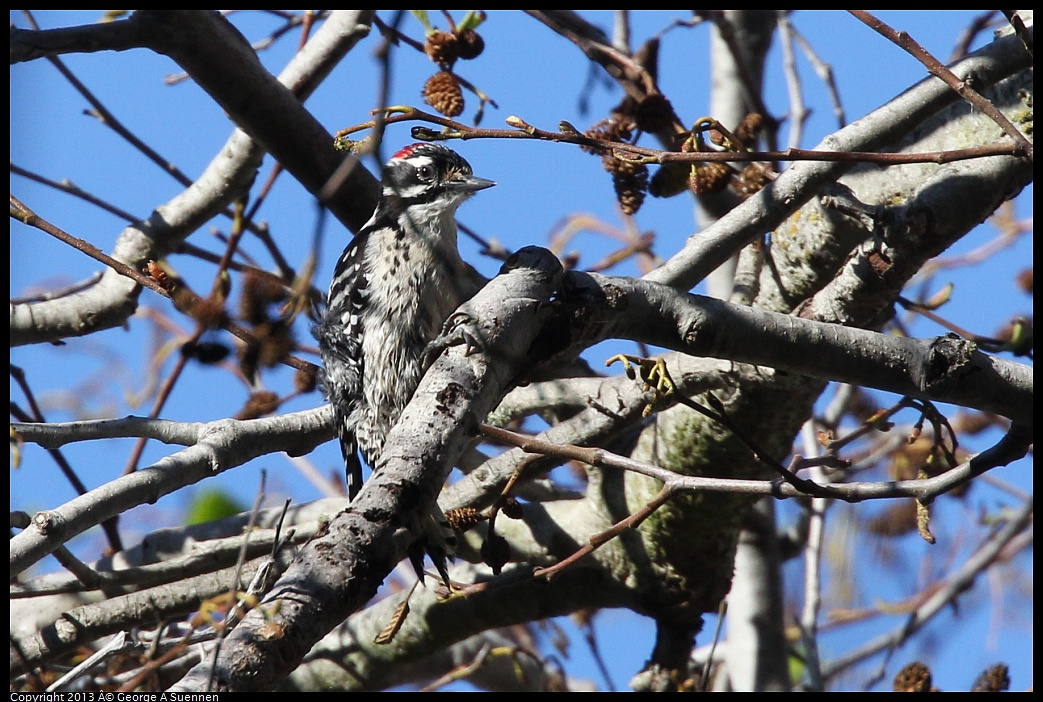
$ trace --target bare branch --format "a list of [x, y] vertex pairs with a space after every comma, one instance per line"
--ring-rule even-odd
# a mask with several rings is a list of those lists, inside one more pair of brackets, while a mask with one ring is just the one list
[[[276, 417], [242, 421], [227, 419], [200, 426], [196, 442], [148, 467], [112, 481], [54, 509], [37, 513], [33, 519], [33, 526], [12, 537], [10, 545], [10, 570], [13, 578], [72, 537], [110, 517], [119, 514], [136, 505], [153, 503], [162, 496], [271, 452], [290, 450], [300, 455], [333, 437], [329, 407]], [[38, 425], [22, 425], [21, 429], [31, 432]]]

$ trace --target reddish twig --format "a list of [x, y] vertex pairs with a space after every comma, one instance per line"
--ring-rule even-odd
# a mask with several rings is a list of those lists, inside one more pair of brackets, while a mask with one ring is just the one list
[[443, 132], [415, 126], [411, 135], [421, 141], [442, 141], [454, 139], [525, 139], [569, 143], [612, 154], [625, 160], [638, 163], [653, 164], [705, 162], [800, 161], [866, 162], [887, 166], [914, 163], [930, 163], [943, 164], [956, 161], [1002, 155], [1017, 156], [1025, 153], [1020, 145], [995, 144], [945, 151], [914, 153], [899, 153], [822, 151], [794, 148], [778, 151], [752, 151], [746, 152], [724, 151], [674, 152], [589, 137], [571, 128], [556, 132], [538, 128], [517, 117], [508, 117], [507, 122], [515, 129], [490, 129], [473, 127], [408, 106], [392, 106], [380, 111], [385, 115], [379, 120], [371, 120], [339, 131], [336, 136], [341, 139], [363, 130], [375, 128], [379, 123], [390, 124], [414, 121], [428, 122], [443, 127]]
[[1022, 156], [1033, 161], [1033, 145], [991, 102], [971, 87], [968, 81], [962, 80], [904, 31], [897, 31], [865, 10], [848, 10], [851, 14], [871, 28], [919, 60], [931, 74], [942, 80], [974, 107], [994, 120], [1003, 131], [1015, 141], [1018, 150], [1015, 155]]

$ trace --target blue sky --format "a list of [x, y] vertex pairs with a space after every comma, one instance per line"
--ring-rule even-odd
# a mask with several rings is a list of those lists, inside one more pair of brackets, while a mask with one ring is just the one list
[[[66, 179], [140, 218], [179, 192], [182, 187], [98, 121], [82, 113], [88, 104], [44, 60], [11, 68], [11, 162], [55, 180]], [[546, 243], [568, 215], [586, 212], [614, 227], [623, 227], [608, 178], [597, 159], [563, 144], [475, 140], [455, 145], [479, 175], [498, 181], [497, 187], [479, 194], [460, 211], [461, 222], [510, 248]], [[582, 130], [604, 115], [621, 98], [618, 90], [599, 81], [588, 93], [589, 112], [581, 113], [579, 97], [591, 77], [579, 51], [529, 18], [513, 12], [492, 12], [482, 29], [488, 51], [480, 60], [457, 65], [458, 71], [499, 104], [486, 110], [482, 126], [499, 127], [509, 114], [551, 130], [564, 118]], [[180, 71], [170, 60], [142, 51], [64, 57], [67, 66], [136, 134], [194, 179], [229, 136], [232, 125], [215, 104], [189, 81], [167, 86], [163, 78]], [[136, 318], [127, 330], [112, 330], [62, 346], [12, 349], [10, 362], [25, 369], [51, 420], [148, 413], [128, 400], [146, 383], [141, 364], [149, 352], [149, 325]], [[914, 59], [844, 12], [799, 12], [791, 20], [823, 60], [831, 64], [849, 121], [880, 106], [925, 74]], [[936, 680], [943, 689], [966, 689], [984, 666], [999, 660], [1010, 664], [1014, 690], [1032, 686], [1030, 606], [999, 602], [979, 609], [973, 622], [951, 612], [934, 621]], [[1012, 272], [1032, 265], [1032, 238], [1025, 237], [981, 265], [949, 270], [931, 285], [956, 284], [947, 315], [974, 332], [991, 335], [1011, 313], [1031, 313], [1031, 299], [1015, 289]], [[95, 273], [98, 264], [40, 232], [11, 223], [11, 296], [71, 283]], [[659, 82], [681, 116], [692, 123], [707, 112], [707, 29], [677, 27], [663, 35]], [[351, 54], [306, 104], [330, 132], [367, 120], [377, 95], [373, 38]], [[52, 223], [108, 251], [124, 223], [117, 217], [12, 174], [11, 192]], [[234, 414], [245, 397], [243, 386], [222, 371], [194, 366], [173, 395], [162, 416], [201, 422]], [[284, 174], [259, 214], [297, 266], [311, 241], [316, 219], [314, 199]], [[599, 641], [616, 684], [623, 687], [650, 654], [653, 631], [650, 622], [610, 611], [598, 617]], [[980, 11], [888, 11], [878, 15], [946, 60], [962, 30]], [[73, 495], [39, 450], [29, 465], [11, 473], [12, 508], [53, 506]], [[694, 230], [690, 200], [648, 200], [634, 221], [641, 230], [655, 230], [659, 255], [670, 256]], [[301, 501], [320, 495], [275, 456], [225, 476], [222, 485], [251, 501], [259, 467], [267, 467], [273, 501], [288, 493]], [[122, 471], [130, 442], [69, 447], [66, 452], [91, 486]], [[422, 106], [418, 92], [433, 66], [425, 57], [405, 48], [395, 52], [391, 102]], [[797, 62], [811, 114], [802, 146], [810, 148], [836, 127], [829, 101], [806, 59]], [[929, 547], [913, 537], [893, 545], [911, 570], [888, 575], [894, 586], [874, 593], [896, 599], [927, 577], [921, 568]], [[775, 42], [765, 80], [766, 101], [777, 117], [785, 114], [788, 103]], [[348, 235], [337, 223], [327, 223], [317, 280], [322, 288]], [[638, 40], [659, 32], [684, 13], [648, 11], [633, 14], [633, 34]], [[581, 266], [592, 264], [616, 245], [595, 233], [581, 233], [568, 249], [582, 251]], [[101, 11], [47, 11], [34, 15], [44, 28], [97, 21]], [[298, 35], [292, 32], [261, 55], [265, 65], [277, 74], [293, 53]], [[245, 13], [234, 20], [252, 42], [279, 25], [262, 13]], [[578, 636], [566, 665], [570, 674], [601, 680]], [[996, 477], [1032, 492], [1031, 460], [1027, 459], [996, 472]], [[173, 519], [186, 500], [180, 494], [143, 510], [139, 528], [159, 517]], [[179, 258], [173, 262], [200, 289], [207, 290], [214, 268]], [[215, 219], [190, 240], [214, 252], [223, 250], [210, 229], [227, 230], [227, 222]], [[972, 251], [992, 238], [987, 224], [958, 244], [950, 254]], [[464, 240], [464, 257], [489, 276], [499, 267]], [[340, 459], [331, 443], [310, 456], [322, 471], [334, 470]], [[386, 137], [384, 154], [411, 140], [408, 126], [391, 126]], [[946, 507], [955, 519], [974, 519], [974, 504]], [[898, 625], [894, 617], [866, 625], [861, 637]], [[264, 382], [274, 390], [287, 387], [289, 372], [274, 372]], [[315, 393], [287, 405], [286, 410], [314, 407], [322, 400]], [[1032, 218], [1031, 189], [1018, 202], [1017, 217]], [[857, 645], [857, 641], [828, 639], [827, 656]], [[930, 337], [945, 331], [930, 322], [918, 322], [913, 333]], [[610, 11], [590, 11], [585, 16], [609, 29]], [[146, 292], [141, 305], [168, 311], [164, 301]], [[164, 447], [149, 446], [142, 466], [166, 454]], [[983, 582], [969, 597], [988, 598], [993, 584]], [[402, 28], [419, 38], [419, 26], [408, 16]], [[23, 15], [11, 11], [11, 22], [25, 28]], [[968, 544], [940, 546], [950, 556]], [[636, 269], [623, 265], [612, 273], [632, 274]], [[472, 98], [461, 120], [475, 114]], [[931, 561], [945, 561], [936, 545]], [[267, 160], [260, 177], [266, 178], [272, 163]]]

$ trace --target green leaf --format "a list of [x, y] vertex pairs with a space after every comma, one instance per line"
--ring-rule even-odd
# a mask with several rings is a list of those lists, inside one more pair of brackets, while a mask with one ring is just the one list
[[457, 30], [460, 31], [476, 29], [486, 18], [486, 13], [481, 10], [470, 10], [465, 16], [457, 25]]
[[427, 12], [426, 10], [412, 10], [411, 13], [424, 27], [427, 33], [429, 34], [435, 30], [430, 23]]
[[212, 489], [197, 493], [192, 500], [187, 510], [186, 521], [188, 525], [199, 524], [235, 515], [245, 511], [245, 507], [240, 504], [225, 492], [220, 490]]

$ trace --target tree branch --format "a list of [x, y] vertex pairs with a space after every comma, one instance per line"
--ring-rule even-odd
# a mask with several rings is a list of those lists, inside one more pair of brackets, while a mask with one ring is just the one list
[[584, 312], [582, 329], [573, 329], [572, 341], [583, 348], [608, 338], [631, 339], [690, 354], [764, 366], [821, 379], [852, 383], [919, 398], [948, 402], [1030, 422], [1032, 417], [1032, 368], [980, 352], [970, 342], [946, 338], [919, 340], [892, 336], [745, 307], [695, 295], [688, 295], [649, 281], [570, 272], [570, 289], [580, 292]]
[[[198, 426], [196, 441], [187, 448], [164, 458], [153, 465], [107, 483], [54, 509], [34, 514], [33, 525], [10, 539], [10, 573], [13, 578], [77, 534], [134, 506], [154, 503], [160, 497], [271, 452], [292, 451], [299, 456], [333, 437], [329, 406], [323, 408], [275, 417], [244, 421], [225, 419]], [[18, 425], [17, 429], [30, 434], [46, 425]]]

